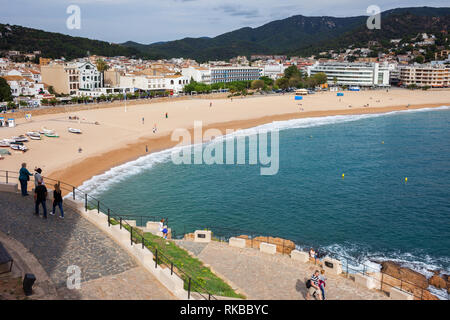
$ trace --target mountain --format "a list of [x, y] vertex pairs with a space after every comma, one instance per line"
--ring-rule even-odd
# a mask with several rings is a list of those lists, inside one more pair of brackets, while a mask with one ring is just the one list
[[55, 58], [59, 58], [63, 56], [68, 59], [86, 56], [87, 51], [94, 55], [115, 56], [121, 55], [126, 56], [144, 55], [141, 51], [127, 46], [79, 37], [74, 37], [58, 33], [48, 32], [41, 30], [14, 25], [0, 24], [0, 51], [7, 50], [16, 50], [24, 52], [32, 52], [36, 50], [41, 51], [41, 55], [45, 57]]
[[412, 8], [401, 8], [389, 10], [381, 14], [381, 30], [369, 30], [366, 26], [367, 16], [361, 16], [344, 18], [328, 17], [308, 17], [297, 15], [286, 19], [274, 21], [256, 28], [246, 27], [211, 38], [185, 38], [180, 40], [149, 44], [126, 43], [122, 45], [135, 48], [149, 54], [161, 56], [166, 58], [179, 57], [193, 58], [201, 61], [217, 59], [228, 59], [237, 55], [268, 54], [304, 55], [318, 52], [328, 48], [344, 48], [350, 44], [358, 43], [367, 46], [368, 40], [384, 40], [416, 35], [420, 32], [437, 32], [450, 29], [450, 8], [414, 7]]
[[298, 15], [268, 23], [256, 28], [247, 27], [225, 33], [215, 37], [186, 38], [174, 41], [160, 42], [146, 45], [131, 41], [120, 44], [113, 44], [108, 42], [66, 35], [13, 25], [0, 24], [0, 52], [8, 50], [17, 50], [25, 52], [41, 51], [43, 57], [58, 58], [62, 56], [69, 59], [86, 56], [87, 51], [94, 55], [139, 57], [153, 59], [179, 57], [192, 58], [200, 61], [229, 59], [238, 55], [265, 54], [309, 55], [330, 49], [343, 49], [352, 44], [358, 47], [367, 45], [368, 41], [375, 40], [385, 45], [389, 45], [389, 40], [395, 38], [411, 38], [422, 32], [437, 34], [441, 36], [450, 29], [450, 8], [415, 7], [394, 9], [383, 12], [381, 16], [381, 30], [369, 30], [366, 26], [367, 16], [340, 18], [324, 16], [320, 17], [309, 17]]

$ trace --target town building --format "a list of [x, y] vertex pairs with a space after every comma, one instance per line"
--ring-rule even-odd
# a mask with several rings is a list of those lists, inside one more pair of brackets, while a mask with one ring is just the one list
[[427, 86], [432, 87], [450, 87], [450, 65], [440, 64], [430, 65], [432, 64], [414, 64], [416, 65], [402, 66], [400, 68], [400, 80], [402, 85], [406, 86], [411, 85], [415, 85], [421, 87]]
[[262, 69], [258, 67], [236, 67], [224, 66], [220, 67], [211, 67], [211, 84], [217, 83], [239, 81], [248, 81], [255, 80], [259, 79], [262, 73]]
[[328, 62], [324, 63], [317, 63], [309, 67], [308, 68], [308, 75], [311, 76], [318, 73], [325, 73], [327, 76], [327, 81], [329, 85], [333, 85], [344, 86], [344, 85], [351, 86], [371, 87], [380, 86], [389, 86], [389, 69], [387, 66], [376, 63], [349, 63]]
[[190, 79], [192, 78], [194, 81], [203, 83], [207, 84], [211, 84], [211, 69], [204, 67], [190, 66], [186, 68], [182, 68], [182, 75]]
[[41, 65], [41, 73], [42, 81], [49, 86], [52, 86], [55, 92], [63, 94], [75, 94], [79, 90], [90, 90], [102, 87], [101, 86], [102, 80], [102, 74], [98, 71], [96, 66], [90, 62], [80, 61], [81, 62], [61, 63], [53, 63], [46, 65]]

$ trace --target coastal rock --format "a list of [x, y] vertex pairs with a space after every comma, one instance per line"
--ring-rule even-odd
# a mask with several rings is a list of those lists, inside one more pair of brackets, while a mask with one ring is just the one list
[[438, 274], [434, 274], [429, 280], [429, 285], [431, 285], [439, 289], [446, 289], [448, 288], [448, 284], [447, 279], [445, 279]]

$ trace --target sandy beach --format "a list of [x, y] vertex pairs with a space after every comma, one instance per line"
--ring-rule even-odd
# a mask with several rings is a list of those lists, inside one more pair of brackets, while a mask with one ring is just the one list
[[[122, 106], [88, 110], [70, 111], [70, 108], [61, 108], [61, 113], [53, 113], [33, 116], [31, 120], [16, 117], [17, 126], [13, 128], [0, 128], [0, 140], [44, 128], [53, 129], [59, 134], [59, 138], [44, 137], [39, 141], [31, 141], [26, 144], [30, 150], [24, 153], [10, 150], [12, 154], [0, 161], [0, 170], [19, 171], [21, 162], [27, 162], [29, 170], [41, 166], [44, 176], [51, 177], [77, 186], [94, 175], [101, 174], [110, 168], [135, 159], [146, 154], [146, 145], [149, 153], [165, 149], [178, 144], [178, 141], [172, 141], [170, 137], [174, 129], [181, 128], [192, 130], [195, 121], [203, 121], [203, 128], [216, 128], [225, 133], [226, 129], [244, 129], [271, 122], [298, 118], [356, 114], [381, 113], [393, 111], [450, 105], [450, 90], [425, 91], [400, 89], [352, 92], [345, 92], [343, 97], [337, 97], [335, 92], [325, 92], [306, 96], [300, 101], [294, 101], [294, 96], [290, 94], [278, 96], [262, 96], [228, 99], [207, 99], [193, 98], [134, 105], [129, 104], [126, 109]], [[69, 127], [81, 129], [83, 133], [79, 135], [67, 132]], [[76, 116], [81, 120], [69, 120], [69, 116]], [[157, 128], [156, 133], [152, 132], [155, 124]]]

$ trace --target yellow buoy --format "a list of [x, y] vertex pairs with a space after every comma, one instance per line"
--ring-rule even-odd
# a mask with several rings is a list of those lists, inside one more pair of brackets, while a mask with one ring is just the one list
[[343, 172], [342, 177], [344, 180], [344, 176], [345, 176]]
[[382, 141], [382, 144], [384, 144], [384, 141]]
[[407, 179], [409, 178], [405, 177], [405, 183], [409, 180]]

